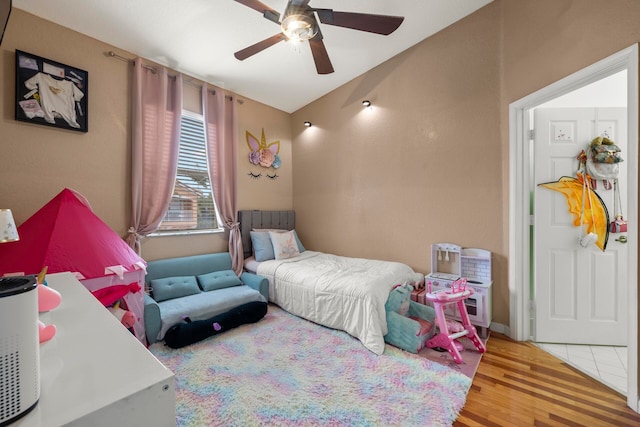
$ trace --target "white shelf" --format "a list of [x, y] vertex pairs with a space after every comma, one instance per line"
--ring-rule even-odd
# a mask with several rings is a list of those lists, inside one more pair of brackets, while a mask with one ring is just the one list
[[175, 395], [173, 373], [163, 365], [69, 272], [47, 275], [48, 285], [62, 294], [62, 303], [50, 312], [40, 314], [40, 319], [46, 324], [55, 324], [57, 331], [53, 339], [40, 345], [40, 373], [41, 391], [39, 403], [31, 412], [16, 422], [11, 426], [59, 426], [63, 425], [92, 426], [175, 426]]

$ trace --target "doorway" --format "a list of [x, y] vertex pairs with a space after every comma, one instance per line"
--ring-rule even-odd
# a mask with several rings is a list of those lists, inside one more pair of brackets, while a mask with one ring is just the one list
[[[510, 320], [510, 337], [519, 340], [530, 340], [534, 335], [530, 314], [533, 306], [529, 288], [532, 276], [529, 226], [535, 220], [530, 216], [531, 202], [528, 194], [534, 183], [531, 174], [531, 155], [529, 141], [529, 133], [532, 111], [545, 103], [625, 70], [627, 74], [627, 131], [628, 185], [622, 196], [628, 200], [626, 215], [630, 224], [637, 224], [638, 212], [637, 196], [638, 185], [638, 48], [634, 45], [510, 105], [510, 203], [509, 258]], [[625, 250], [630, 261], [626, 273], [629, 286], [624, 297], [625, 302], [628, 306], [628, 372], [627, 403], [634, 411], [639, 411], [638, 394], [638, 371], [637, 334], [638, 330], [637, 303], [637, 274], [636, 263], [638, 251], [637, 236], [637, 227], [632, 227]]]
[[[532, 109], [532, 200], [535, 222], [532, 226], [532, 269], [531, 292], [533, 296], [531, 334], [537, 346], [622, 394], [627, 395], [628, 292], [626, 243], [620, 238], [627, 233], [609, 233], [605, 252], [593, 244], [583, 247], [576, 243], [585, 232], [573, 224], [574, 215], [569, 214], [565, 196], [535, 183], [556, 181], [561, 176], [576, 177], [579, 166], [578, 153], [585, 149], [594, 136], [607, 136], [622, 150], [619, 156], [624, 159], [627, 155], [627, 76], [625, 70]], [[615, 190], [610, 180], [597, 180], [592, 183], [594, 199], [603, 204], [612, 221], [616, 204]], [[614, 167], [618, 173], [615, 182], [619, 190], [627, 187], [627, 159]], [[626, 212], [626, 199], [621, 201], [621, 212]], [[604, 238], [608, 237], [606, 232], [598, 231]]]
[[[591, 180], [588, 186], [579, 185], [578, 176], [580, 165], [579, 156], [587, 150], [593, 137], [605, 135], [622, 151], [616, 155], [618, 159], [626, 157], [628, 150], [627, 137], [626, 70], [555, 100], [552, 108], [548, 103], [533, 109], [531, 172], [531, 189], [534, 220], [531, 246], [533, 273], [530, 285], [533, 298], [531, 337], [536, 342], [595, 345], [626, 346], [628, 338], [627, 327], [628, 263], [627, 244], [615, 239], [623, 234], [609, 233], [609, 226], [614, 210], [614, 179]], [[586, 237], [586, 227], [576, 227], [574, 220], [591, 222], [595, 220], [588, 214], [595, 211], [602, 215], [602, 221], [593, 230], [599, 241], [583, 246], [578, 242]], [[610, 166], [616, 172], [615, 187], [623, 192], [627, 187], [627, 160]], [[562, 177], [570, 177], [577, 190], [570, 197], [551, 188], [567, 190], [566, 183], [558, 180]], [[606, 83], [613, 80], [620, 83], [618, 87], [600, 94], [580, 96], [579, 92], [596, 92], [597, 87], [612, 87]], [[617, 106], [606, 106], [606, 96], [617, 98]], [[580, 196], [584, 196], [586, 218], [581, 211]], [[568, 95], [579, 100], [577, 106], [569, 102]], [[622, 211], [626, 211], [626, 196]]]

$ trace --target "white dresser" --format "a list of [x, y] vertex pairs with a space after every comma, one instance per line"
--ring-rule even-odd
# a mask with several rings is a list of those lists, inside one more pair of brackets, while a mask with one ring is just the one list
[[63, 425], [99, 427], [152, 426], [176, 426], [174, 374], [165, 367], [70, 273], [59, 273], [46, 276], [48, 285], [62, 294], [62, 303], [50, 312], [40, 314], [40, 319], [46, 324], [54, 324], [57, 329], [55, 337], [47, 342], [40, 344], [40, 367], [41, 392], [39, 403], [30, 413], [15, 422], [10, 426], [59, 426]]

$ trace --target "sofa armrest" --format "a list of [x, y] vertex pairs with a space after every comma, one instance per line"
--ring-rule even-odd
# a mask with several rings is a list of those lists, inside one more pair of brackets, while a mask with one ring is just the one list
[[262, 276], [247, 272], [243, 272], [240, 277], [241, 281], [246, 285], [260, 292], [264, 297], [266, 301], [269, 301], [269, 284], [268, 279]]
[[161, 330], [162, 325], [159, 304], [150, 296], [145, 294], [144, 299], [144, 319], [147, 342], [150, 345], [157, 341], [157, 338]]

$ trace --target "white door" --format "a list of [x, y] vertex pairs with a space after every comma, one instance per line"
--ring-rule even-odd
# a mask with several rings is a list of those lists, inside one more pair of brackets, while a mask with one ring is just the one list
[[[533, 334], [535, 341], [565, 343], [603, 345], [627, 345], [628, 306], [627, 275], [628, 252], [625, 244], [617, 240], [622, 235], [611, 233], [604, 253], [594, 245], [584, 248], [578, 242], [582, 230], [572, 224], [573, 217], [569, 212], [565, 195], [536, 185], [534, 191], [534, 275], [535, 327]], [[627, 108], [549, 108], [535, 110], [533, 183], [537, 184], [554, 181], [563, 176], [575, 177], [579, 162], [576, 158], [582, 149], [587, 149], [594, 136], [606, 134], [620, 147], [625, 158], [627, 143]], [[614, 191], [605, 189], [602, 181], [597, 181], [596, 191], [605, 203], [612, 220], [614, 209]], [[623, 213], [626, 207], [625, 192], [627, 181], [625, 162], [621, 162], [619, 178]]]

